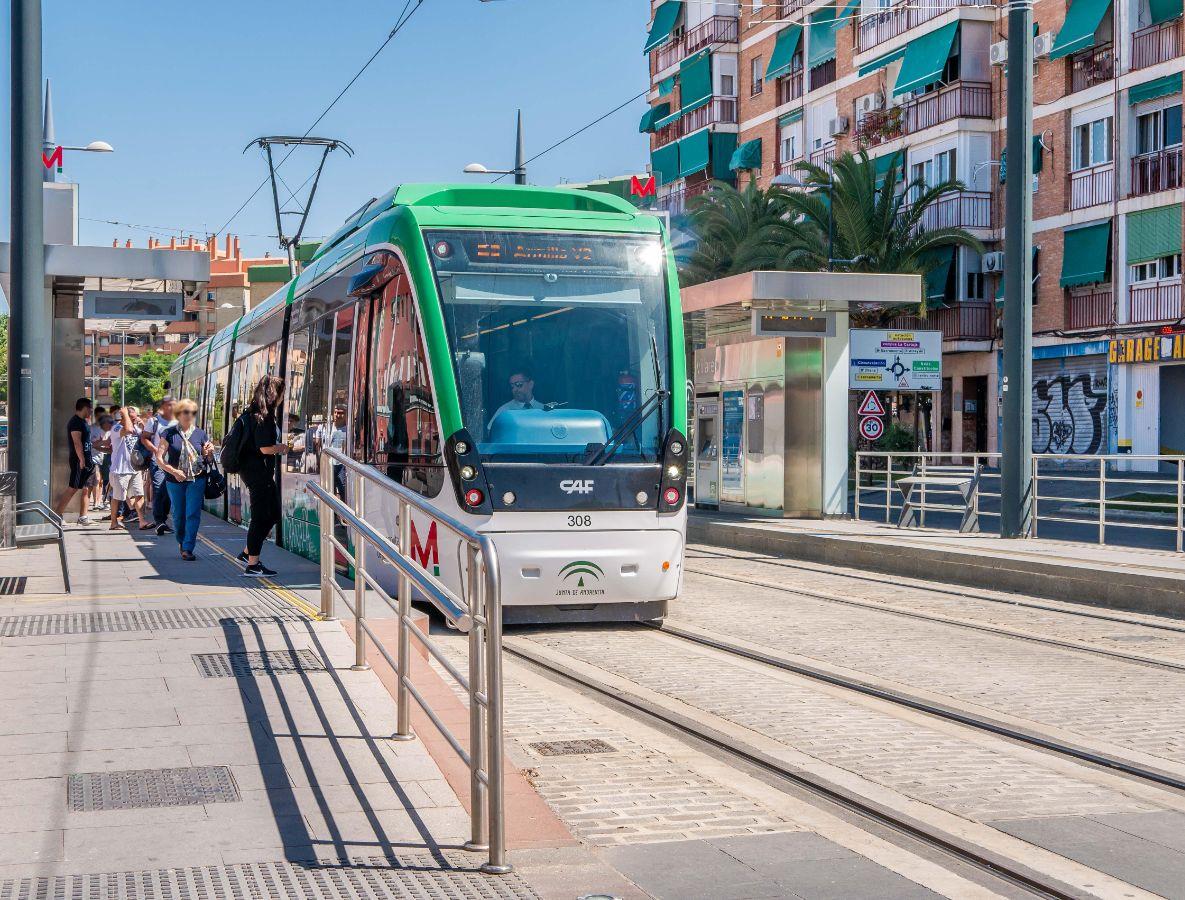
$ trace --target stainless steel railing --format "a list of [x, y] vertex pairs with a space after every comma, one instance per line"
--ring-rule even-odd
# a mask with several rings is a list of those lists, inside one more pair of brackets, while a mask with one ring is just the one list
[[[1168, 532], [1177, 552], [1185, 551], [1185, 456], [1124, 454], [1106, 455], [1033, 453], [1033, 499], [1032, 538], [1042, 533], [1042, 525], [1058, 524], [1092, 528], [1098, 543], [1124, 544], [1130, 541], [1108, 539], [1108, 531]], [[982, 467], [981, 479], [973, 498], [975, 516], [998, 517], [1000, 453], [859, 451], [855, 454], [854, 489], [854, 518], [860, 520], [866, 511], [875, 510], [876, 517], [889, 524], [902, 509], [902, 499], [895, 487], [897, 480], [910, 474], [916, 466], [962, 464]], [[926, 527], [924, 483], [919, 525]]]
[[[502, 614], [498, 560], [492, 540], [436, 508], [418, 494], [336, 450], [326, 448], [321, 451], [320, 482], [309, 482], [305, 489], [319, 500], [321, 546], [321, 613], [330, 618], [339, 599], [355, 618], [356, 669], [366, 668], [366, 643], [368, 638], [397, 675], [397, 725], [393, 740], [414, 740], [410, 725], [410, 703], [413, 699], [470, 770], [471, 834], [466, 849], [489, 852], [483, 871], [496, 874], [510, 873], [506, 850], [503, 766]], [[465, 748], [412, 682], [410, 666], [413, 637], [469, 695], [469, 747]], [[466, 551], [466, 568], [461, 597], [422, 569], [411, 556], [411, 510], [424, 515], [459, 538]], [[413, 588], [429, 600], [454, 627], [468, 636], [468, 675], [463, 674], [413, 621], [410, 607]], [[397, 646], [394, 658], [366, 620], [367, 587], [397, 614]], [[396, 504], [398, 537], [395, 543], [366, 520], [366, 484], [374, 486]], [[397, 594], [393, 598], [372, 573], [371, 552], [398, 570]], [[354, 588], [350, 593], [336, 582], [334, 551], [340, 554], [355, 570]], [[354, 480], [346, 499], [334, 493], [334, 468], [339, 465]], [[353, 537], [352, 550], [334, 535], [335, 515]]]

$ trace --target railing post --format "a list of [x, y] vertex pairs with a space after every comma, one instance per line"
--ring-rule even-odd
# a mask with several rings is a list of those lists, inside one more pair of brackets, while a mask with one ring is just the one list
[[[411, 611], [411, 584], [407, 575], [400, 572], [397, 584], [398, 629], [397, 660], [399, 666], [397, 693], [397, 722], [393, 740], [408, 741], [415, 738], [410, 726], [410, 696], [406, 679], [411, 679], [411, 664], [409, 624]], [[410, 506], [401, 498], [397, 505], [398, 513], [398, 549], [405, 557], [410, 557]]]
[[1185, 550], [1185, 459], [1177, 459], [1177, 515], [1176, 548], [1179, 553]]
[[1106, 460], [1105, 456], [1099, 456], [1099, 510], [1098, 541], [1101, 545], [1105, 543], [1106, 512]]
[[861, 467], [861, 460], [862, 454], [858, 451], [855, 455], [855, 486], [854, 509], [854, 517], [856, 521], [860, 521], [861, 491], [861, 482], [862, 478]]
[[512, 870], [506, 859], [506, 844], [503, 773], [504, 759], [503, 737], [502, 656], [502, 608], [497, 557], [482, 552], [481, 569], [484, 576], [481, 594], [486, 644], [486, 736], [488, 741], [487, 770], [489, 794], [489, 862], [482, 868], [489, 873], [503, 874]]
[[893, 488], [892, 473], [892, 453], [890, 452], [886, 458], [887, 462], [886, 477], [885, 500], [885, 524], [891, 523], [891, 501]]
[[926, 462], [924, 454], [920, 459], [921, 488], [920, 523], [920, 527], [924, 529], [926, 520]]
[[1039, 512], [1040, 495], [1039, 490], [1039, 468], [1040, 458], [1037, 454], [1033, 454], [1032, 459], [1033, 510], [1033, 514], [1031, 518], [1030, 537], [1035, 539], [1037, 535]]
[[[334, 513], [323, 500], [318, 500], [320, 548], [320, 613], [323, 620], [333, 619], [334, 607], [334, 599], [332, 581], [335, 577], [334, 552], [330, 539], [334, 521]], [[327, 492], [332, 492], [332, 462], [323, 451], [318, 455], [319, 463], [319, 479], [320, 487]]]
[[[366, 660], [366, 633], [364, 629], [365, 620], [366, 584], [363, 574], [365, 570], [366, 540], [359, 531], [355, 530], [354, 560], [355, 564], [354, 578], [355, 582], [355, 634], [356, 656], [352, 671], [363, 671], [370, 668]], [[365, 481], [358, 477], [355, 498], [354, 513], [359, 520], [365, 521]]]
[[489, 778], [484, 728], [485, 718], [482, 714], [480, 697], [484, 696], [484, 702], [488, 705], [488, 686], [483, 684], [485, 673], [483, 662], [483, 630], [487, 627], [481, 623], [487, 612], [482, 608], [476, 546], [466, 542], [466, 604], [472, 623], [468, 636], [469, 692], [471, 827], [471, 836], [465, 847], [473, 851], [484, 851], [490, 848], [488, 827], [489, 796], [483, 774], [488, 782]]

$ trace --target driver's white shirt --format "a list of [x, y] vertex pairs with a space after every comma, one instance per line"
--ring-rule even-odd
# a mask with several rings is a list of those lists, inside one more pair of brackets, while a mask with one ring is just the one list
[[513, 399], [500, 406], [491, 419], [491, 421], [506, 410], [538, 409], [543, 410], [545, 406], [533, 397], [530, 401], [523, 402]]

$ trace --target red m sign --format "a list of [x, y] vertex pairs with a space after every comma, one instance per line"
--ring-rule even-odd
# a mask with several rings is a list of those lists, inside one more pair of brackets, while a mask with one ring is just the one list
[[42, 160], [46, 169], [56, 168], [60, 172], [63, 166], [63, 149], [60, 145], [54, 148], [51, 154], [47, 155], [43, 150], [42, 155]]
[[644, 180], [636, 176], [631, 176], [630, 194], [633, 196], [646, 197], [656, 195], [656, 180], [652, 175]]

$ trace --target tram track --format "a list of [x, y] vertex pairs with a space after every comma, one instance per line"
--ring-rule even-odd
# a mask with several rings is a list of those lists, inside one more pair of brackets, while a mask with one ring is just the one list
[[[523, 664], [596, 695], [606, 706], [622, 709], [645, 722], [664, 727], [722, 753], [732, 764], [762, 772], [789, 791], [797, 790], [904, 839], [904, 844], [922, 847], [1034, 896], [1052, 898], [1081, 898], [1101, 895], [1054, 877], [1029, 864], [967, 837], [956, 829], [945, 829], [916, 816], [911, 816], [816, 773], [797, 766], [704, 723], [557, 661], [528, 639], [506, 639], [502, 651]], [[664, 634], [681, 636], [662, 627]]]

